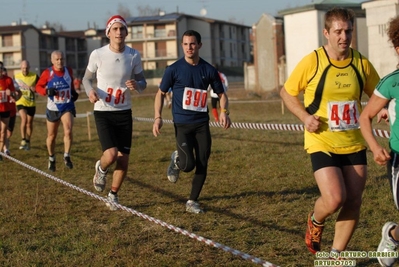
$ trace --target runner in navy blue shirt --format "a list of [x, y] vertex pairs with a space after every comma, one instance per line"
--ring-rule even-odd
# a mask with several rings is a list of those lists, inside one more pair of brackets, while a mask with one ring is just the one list
[[186, 211], [193, 213], [202, 213], [203, 211], [198, 202], [198, 199], [207, 175], [208, 161], [211, 151], [211, 137], [209, 125], [209, 117], [207, 104], [208, 92], [208, 86], [210, 85], [220, 98], [220, 104], [221, 112], [219, 122], [224, 129], [230, 128], [231, 122], [229, 117], [228, 104], [228, 98], [225, 92], [217, 70], [209, 63], [199, 57], [199, 50], [202, 46], [200, 34], [193, 30], [188, 30], [183, 35], [181, 44], [185, 56], [166, 68], [160, 87], [156, 95], [154, 105], [155, 113], [153, 129], [154, 136], [159, 136], [161, 128], [163, 124], [162, 119], [162, 111], [165, 95], [171, 87], [173, 93], [172, 104], [172, 110], [175, 132], [177, 150], [172, 153], [171, 157], [171, 161], [167, 171], [168, 180], [174, 183], [178, 180], [180, 171], [189, 172], [195, 169], [190, 196], [186, 204]]

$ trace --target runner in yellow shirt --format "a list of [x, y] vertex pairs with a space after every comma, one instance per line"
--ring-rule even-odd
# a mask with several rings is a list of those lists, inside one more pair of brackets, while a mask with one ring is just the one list
[[[376, 85], [379, 81], [379, 76], [370, 62], [356, 50], [350, 48], [354, 24], [354, 12], [348, 9], [340, 8], [334, 8], [325, 13], [325, 25], [323, 33], [328, 43], [303, 58], [296, 67], [282, 89], [280, 94], [289, 110], [303, 122], [305, 127], [304, 140], [304, 148], [310, 155], [315, 179], [321, 194], [314, 206], [314, 211], [309, 212], [305, 242], [310, 252], [314, 254], [321, 249], [321, 239], [325, 219], [336, 212], [339, 212], [335, 226], [335, 234], [331, 250], [337, 252], [345, 250], [358, 223], [363, 192], [367, 175], [367, 166], [366, 147], [359, 128], [359, 115], [361, 111], [361, 98], [363, 93], [371, 96]], [[304, 93], [304, 104], [301, 103], [298, 97], [300, 93]]]
[[36, 110], [35, 91], [35, 85], [39, 78], [37, 74], [29, 71], [30, 65], [26, 59], [21, 62], [21, 72], [16, 74], [14, 77], [14, 80], [22, 94], [20, 98], [16, 103], [18, 112], [21, 118], [21, 122], [20, 126], [21, 136], [22, 140], [19, 149], [24, 150], [30, 150], [30, 140], [32, 135], [33, 129], [33, 121]]

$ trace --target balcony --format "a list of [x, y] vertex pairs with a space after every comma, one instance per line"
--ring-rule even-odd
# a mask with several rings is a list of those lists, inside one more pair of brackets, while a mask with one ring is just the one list
[[150, 61], [167, 60], [173, 60], [177, 58], [178, 57], [177, 52], [169, 52], [165, 49], [159, 49], [154, 51], [148, 52], [144, 56], [141, 52], [142, 60]]
[[11, 46], [0, 46], [0, 53], [5, 53], [20, 52], [22, 50], [22, 46], [19, 44]]
[[156, 30], [152, 33], [146, 33], [148, 34], [140, 33], [136, 33], [130, 34], [126, 37], [126, 41], [131, 41], [129, 42], [136, 41], [143, 41], [152, 40], [150, 41], [159, 40], [172, 40], [176, 39], [176, 32], [175, 30], [171, 30], [159, 29], [161, 30]]
[[10, 59], [4, 59], [4, 61], [3, 62], [5, 67], [7, 68], [11, 68], [20, 67], [21, 60], [15, 60], [17, 61]]

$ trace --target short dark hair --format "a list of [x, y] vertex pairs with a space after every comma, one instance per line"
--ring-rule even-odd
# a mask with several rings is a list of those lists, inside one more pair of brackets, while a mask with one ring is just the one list
[[183, 41], [183, 37], [186, 36], [194, 36], [196, 39], [198, 44], [202, 43], [201, 42], [201, 37], [200, 33], [196, 32], [198, 31], [190, 30], [186, 30], [188, 31], [185, 31], [182, 37], [182, 41]]
[[324, 28], [328, 31], [329, 31], [331, 27], [334, 20], [340, 20], [346, 22], [351, 22], [352, 26], [354, 25], [355, 14], [353, 10], [345, 8], [338, 7], [334, 7], [326, 12], [325, 17], [325, 24]]

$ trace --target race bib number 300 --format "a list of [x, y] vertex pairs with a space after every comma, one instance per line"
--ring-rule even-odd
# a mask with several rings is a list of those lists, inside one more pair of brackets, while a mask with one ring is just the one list
[[183, 109], [201, 112], [207, 112], [207, 98], [208, 94], [207, 90], [196, 89], [194, 88], [185, 87], [184, 90], [183, 101], [182, 105]]
[[360, 115], [357, 104], [357, 101], [342, 101], [338, 102], [328, 102], [328, 123], [330, 131], [343, 131], [356, 129], [360, 129], [359, 120], [359, 115]]

